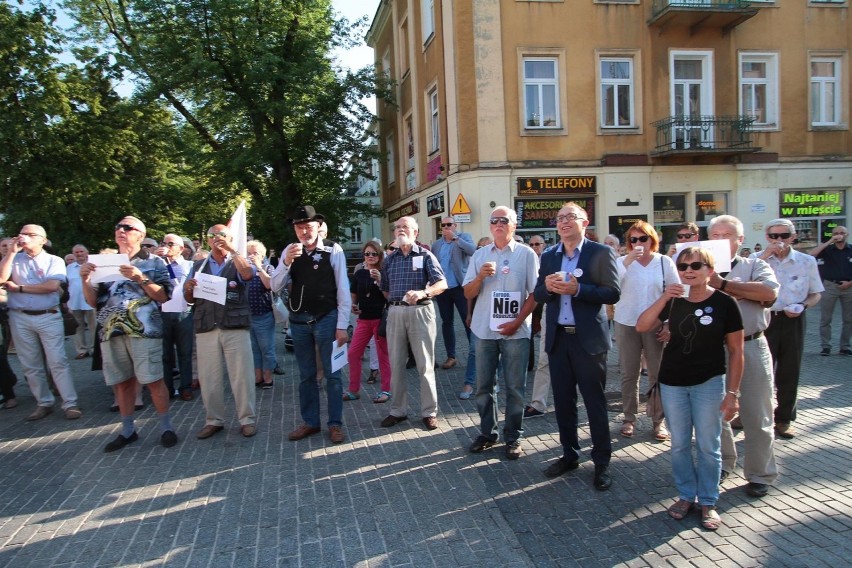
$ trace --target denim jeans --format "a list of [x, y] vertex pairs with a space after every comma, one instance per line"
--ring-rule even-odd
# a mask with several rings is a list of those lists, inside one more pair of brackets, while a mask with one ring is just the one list
[[[725, 375], [718, 375], [698, 385], [686, 387], [679, 387], [661, 384], [661, 397], [664, 411], [671, 435], [672, 471], [679, 498], [691, 502], [698, 498], [699, 505], [714, 506], [719, 496], [719, 482], [721, 471], [721, 440], [722, 418], [720, 409], [725, 393]], [[693, 460], [692, 447], [693, 432], [698, 460]]]
[[523, 418], [526, 375], [530, 339], [508, 339], [488, 340], [476, 338], [475, 342], [477, 357], [477, 387], [475, 397], [481, 420], [481, 434], [496, 439], [498, 434], [498, 408], [495, 390], [497, 369], [502, 360], [506, 398], [504, 433], [504, 442], [509, 443], [518, 440], [523, 432]]
[[300, 378], [299, 392], [302, 420], [311, 427], [320, 427], [320, 390], [316, 379], [317, 369], [315, 353], [317, 347], [323, 368], [328, 405], [328, 425], [342, 425], [342, 413], [343, 407], [341, 377], [340, 370], [331, 374], [331, 361], [332, 343], [335, 339], [337, 319], [337, 309], [329, 312], [318, 320], [314, 320], [314, 316], [304, 313], [291, 313], [289, 330], [294, 344], [294, 352], [299, 366]]
[[[163, 326], [163, 376], [170, 396], [174, 391], [174, 380], [172, 372], [176, 364], [180, 374], [179, 387], [181, 391], [188, 390], [192, 388], [194, 330], [193, 317], [191, 313], [183, 313], [163, 312], [162, 316]], [[174, 354], [177, 353], [177, 362]]]
[[275, 321], [273, 312], [271, 311], [262, 315], [251, 315], [251, 340], [254, 369], [270, 370], [274, 369], [276, 365], [275, 338]]
[[472, 341], [470, 328], [464, 323], [467, 317], [467, 301], [464, 296], [463, 287], [458, 286], [449, 289], [437, 296], [435, 300], [441, 317], [442, 325], [442, 333], [448, 358], [456, 358], [456, 343], [454, 319], [454, 306], [463, 323], [469, 346], [469, 351], [465, 373], [464, 385], [476, 386], [475, 348]]

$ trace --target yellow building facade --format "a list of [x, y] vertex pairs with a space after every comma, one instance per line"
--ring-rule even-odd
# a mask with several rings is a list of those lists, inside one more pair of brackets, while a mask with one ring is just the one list
[[439, 219], [457, 209], [464, 229], [476, 238], [489, 234], [488, 217], [494, 205], [511, 205], [519, 214], [519, 232], [555, 239], [555, 211], [568, 199], [586, 206], [598, 240], [610, 233], [620, 234], [636, 219], [648, 220], [663, 234], [663, 243], [673, 243], [677, 224], [692, 220], [704, 228], [712, 217], [726, 213], [740, 217], [746, 229], [746, 247], [763, 241], [764, 222], [779, 217], [791, 218], [799, 228], [800, 246], [806, 249], [837, 224], [847, 224], [847, 203], [852, 185], [852, 148], [849, 135], [850, 85], [849, 51], [852, 32], [847, 1], [636, 0], [382, 0], [366, 39], [374, 50], [377, 70], [394, 86], [395, 101], [377, 101], [380, 146], [388, 158], [381, 170], [381, 196], [388, 215], [383, 238], [390, 237], [390, 223], [402, 214], [417, 218], [423, 243], [439, 236]]

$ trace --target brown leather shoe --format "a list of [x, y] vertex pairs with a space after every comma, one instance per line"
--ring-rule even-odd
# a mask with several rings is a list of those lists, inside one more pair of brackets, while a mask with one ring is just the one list
[[341, 443], [345, 440], [345, 435], [343, 431], [341, 426], [334, 425], [329, 427], [329, 437], [332, 443], [336, 444]]
[[242, 436], [247, 437], [252, 437], [256, 434], [257, 430], [255, 424], [247, 424], [241, 426], [241, 432]]
[[306, 424], [302, 424], [300, 427], [293, 431], [289, 434], [288, 439], [292, 441], [297, 441], [305, 438], [309, 436], [320, 432], [322, 428], [318, 427], [312, 427]]
[[422, 421], [427, 430], [434, 430], [438, 428], [438, 423], [436, 417], [431, 416], [427, 416], [422, 419]]
[[88, 352], [84, 352], [86, 353], [80, 353], [75, 356], [76, 361], [77, 360], [81, 360], [89, 357], [90, 356]]
[[452, 368], [457, 364], [457, 360], [453, 357], [449, 357], [441, 366], [441, 368], [447, 370]]
[[38, 406], [30, 415], [25, 418], [25, 421], [34, 421], [42, 419], [53, 412], [53, 408], [45, 406]]
[[199, 431], [197, 435], [197, 439], [206, 439], [211, 437], [225, 428], [223, 426], [211, 425], [206, 425]]
[[194, 396], [191, 389], [186, 389], [188, 390], [183, 390], [180, 395], [180, 398], [184, 401], [192, 401], [194, 398]]

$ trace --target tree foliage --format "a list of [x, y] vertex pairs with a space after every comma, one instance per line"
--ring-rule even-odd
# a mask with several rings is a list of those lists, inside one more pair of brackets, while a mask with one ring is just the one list
[[375, 78], [371, 68], [354, 72], [335, 69], [330, 56], [332, 48], [352, 46], [361, 27], [334, 18], [329, 0], [66, 0], [66, 5], [85, 32], [85, 39], [107, 50], [120, 66], [137, 78], [137, 96], [142, 100], [166, 100], [204, 146], [210, 168], [223, 187], [244, 189], [250, 197], [249, 222], [254, 232], [274, 242], [293, 238], [285, 221], [297, 202], [311, 203], [328, 216], [331, 229], [373, 211], [341, 197], [349, 158], [364, 154], [364, 128], [371, 114], [360, 101], [374, 92]]

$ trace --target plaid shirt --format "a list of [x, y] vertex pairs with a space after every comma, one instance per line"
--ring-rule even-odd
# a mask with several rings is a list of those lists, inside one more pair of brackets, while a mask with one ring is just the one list
[[[411, 290], [424, 290], [427, 286], [446, 279], [439, 262], [431, 252], [415, 244], [407, 256], [402, 254], [401, 250], [397, 250], [385, 258], [382, 270], [382, 279], [381, 288], [383, 292], [389, 292], [388, 301], [402, 301], [406, 293]], [[413, 262], [414, 257], [423, 257], [423, 269], [414, 269]]]

